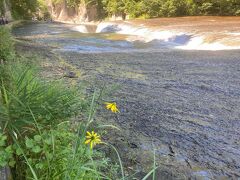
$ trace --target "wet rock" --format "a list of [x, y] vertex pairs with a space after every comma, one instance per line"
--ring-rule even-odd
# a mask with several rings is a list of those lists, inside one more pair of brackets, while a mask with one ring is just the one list
[[175, 153], [171, 145], [167, 146], [169, 147], [169, 154], [167, 155], [171, 156], [175, 156]]
[[5, 168], [0, 168], [0, 178], [1, 180], [5, 180], [12, 179], [11, 177], [11, 173], [9, 167], [3, 167]]
[[138, 148], [138, 146], [134, 143], [130, 142], [132, 143], [129, 143], [129, 147], [132, 148]]
[[192, 177], [193, 175], [194, 179], [201, 180], [208, 180], [212, 179], [212, 177], [211, 173], [207, 172], [209, 171], [200, 170], [202, 171], [197, 171], [192, 173]]
[[192, 169], [192, 167], [189, 161], [190, 160], [185, 159], [186, 164]]
[[69, 72], [68, 73], [64, 75], [64, 77], [71, 78], [78, 78], [77, 74], [74, 72], [71, 71]]

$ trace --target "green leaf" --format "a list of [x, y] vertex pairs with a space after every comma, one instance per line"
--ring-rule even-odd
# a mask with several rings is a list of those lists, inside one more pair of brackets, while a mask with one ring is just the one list
[[51, 138], [47, 138], [49, 139], [45, 139], [44, 142], [45, 143], [49, 145], [53, 144], [52, 143], [52, 142]]
[[40, 146], [34, 146], [32, 149], [32, 150], [34, 153], [38, 153], [42, 151], [41, 150]]
[[0, 161], [0, 168], [4, 167], [8, 164], [7, 163], [6, 161], [1, 162], [3, 161]]
[[28, 138], [27, 138], [25, 142], [27, 148], [33, 148], [34, 145], [33, 140], [32, 140]]
[[1, 138], [0, 143], [0, 147], [2, 147], [6, 145], [5, 140], [2, 140]]
[[43, 163], [38, 163], [37, 165], [36, 163], [36, 168], [39, 169], [43, 169], [44, 167]]
[[7, 140], [7, 136], [3, 135], [2, 134], [1, 140], [5, 140], [3, 141]]
[[52, 159], [53, 158], [53, 154], [52, 154], [48, 152], [46, 152], [46, 156], [48, 159]]
[[5, 140], [6, 142], [7, 136], [5, 136], [1, 134], [0, 135], [0, 147], [2, 147], [6, 145]]
[[14, 167], [14, 166], [16, 162], [13, 160], [12, 160], [8, 163], [10, 167]]
[[12, 151], [12, 146], [11, 145], [7, 147], [6, 146], [5, 151], [10, 154], [14, 151]]
[[35, 141], [40, 142], [41, 140], [41, 136], [39, 135], [35, 135], [34, 138]]
[[17, 148], [16, 151], [16, 153], [18, 156], [22, 154], [22, 150], [19, 148]]

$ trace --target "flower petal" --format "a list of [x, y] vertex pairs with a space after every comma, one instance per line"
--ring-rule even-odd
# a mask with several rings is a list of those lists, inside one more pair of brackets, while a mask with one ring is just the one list
[[85, 141], [85, 144], [89, 144], [91, 141], [91, 139], [89, 139]]
[[90, 136], [91, 136], [91, 134], [88, 130], [87, 132], [87, 135]]

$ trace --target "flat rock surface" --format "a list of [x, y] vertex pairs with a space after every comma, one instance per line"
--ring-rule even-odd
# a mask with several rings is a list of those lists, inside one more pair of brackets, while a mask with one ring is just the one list
[[[136, 137], [142, 135], [150, 139], [154, 139], [156, 149], [162, 144], [166, 144], [173, 148], [172, 152], [177, 154], [176, 158], [188, 160], [193, 162], [199, 166], [209, 170], [218, 177], [224, 175], [232, 177], [240, 177], [240, 85], [240, 51], [211, 52], [183, 51], [167, 51], [163, 52], [148, 53], [104, 54], [83, 54], [69, 53], [63, 57], [69, 60], [73, 65], [78, 67], [85, 75], [84, 79], [100, 82], [108, 84], [118, 84], [120, 88], [116, 91], [115, 96], [122, 111], [115, 120], [124, 129], [129, 129], [131, 135]], [[142, 142], [142, 148], [150, 148], [149, 143]], [[163, 149], [159, 148], [159, 154]]]

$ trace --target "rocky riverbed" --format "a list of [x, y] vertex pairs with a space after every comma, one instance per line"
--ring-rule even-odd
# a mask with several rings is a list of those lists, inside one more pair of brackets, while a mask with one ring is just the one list
[[[185, 179], [189, 178], [206, 179], [214, 179], [218, 178], [233, 179], [240, 178], [240, 60], [240, 50], [218, 51], [188, 51], [165, 48], [144, 48], [150, 46], [140, 42], [136, 45], [123, 40], [114, 40], [105, 37], [117, 37], [112, 34], [84, 35], [68, 30], [63, 24], [54, 25], [56, 32], [52, 33], [52, 24], [41, 24], [37, 26], [24, 26], [14, 30], [17, 38], [28, 40], [32, 43], [38, 43], [39, 48], [42, 45], [52, 45], [44, 50], [60, 57], [77, 70], [79, 74], [78, 82], [86, 81], [100, 87], [104, 84], [118, 87], [112, 92], [113, 98], [119, 105], [121, 113], [116, 116], [112, 116], [112, 123], [116, 124], [124, 131], [112, 133], [109, 139], [116, 143], [123, 155], [128, 157], [125, 163], [131, 166], [133, 165], [141, 169], [152, 165], [152, 151], [155, 150], [160, 168], [158, 174], [165, 179]], [[104, 43], [116, 48], [121, 47], [119, 51], [100, 51]], [[101, 48], [91, 53], [81, 47], [90, 47], [97, 42]], [[62, 50], [71, 43], [79, 45], [80, 49]], [[109, 119], [103, 109], [99, 114], [102, 119]], [[125, 47], [129, 51], [122, 51]], [[21, 45], [22, 49], [27, 49]], [[45, 56], [50, 55], [45, 52]]]

